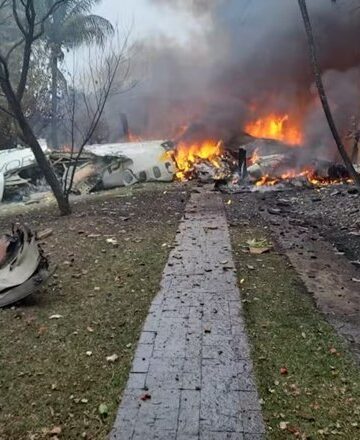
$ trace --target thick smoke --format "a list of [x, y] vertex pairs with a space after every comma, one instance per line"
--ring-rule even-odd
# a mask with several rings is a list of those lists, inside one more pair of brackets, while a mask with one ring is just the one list
[[[113, 104], [112, 116], [121, 111], [127, 113], [132, 130], [144, 136], [162, 138], [176, 137], [176, 131], [183, 125], [193, 124], [193, 132], [225, 138], [242, 131], [246, 123], [272, 112], [287, 113], [301, 123], [306, 135], [306, 144], [325, 152], [333, 145], [314, 89], [305, 34], [297, 0], [152, 0], [158, 7], [160, 16], [162, 7], [171, 7], [176, 14], [179, 7], [196, 16], [202, 30], [194, 33], [187, 44], [182, 46], [176, 41], [159, 37], [150, 43], [146, 41], [139, 43], [138, 58], [142, 60], [141, 67], [135, 62], [137, 72], [141, 71], [140, 85], [118, 102]], [[359, 114], [360, 90], [360, 53], [358, 45], [360, 34], [360, 15], [354, 11], [357, 2], [350, 0], [334, 2], [327, 0], [317, 0], [308, 2], [327, 88], [337, 122], [344, 136], [350, 125], [351, 116]]]

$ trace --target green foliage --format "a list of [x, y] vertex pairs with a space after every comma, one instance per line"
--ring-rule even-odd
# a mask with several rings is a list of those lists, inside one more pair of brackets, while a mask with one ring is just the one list
[[[44, 38], [48, 46], [52, 52], [52, 56], [57, 56], [60, 60], [64, 55], [63, 49], [72, 49], [78, 47], [83, 44], [93, 44], [91, 43], [103, 44], [106, 38], [112, 35], [114, 30], [110, 22], [101, 16], [91, 14], [92, 8], [101, 0], [69, 0], [56, 10], [46, 23], [45, 28]], [[43, 7], [48, 10], [57, 0], [42, 0]]]

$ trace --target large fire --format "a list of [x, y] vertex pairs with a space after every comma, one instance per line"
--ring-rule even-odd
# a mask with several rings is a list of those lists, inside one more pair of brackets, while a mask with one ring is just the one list
[[272, 114], [264, 118], [261, 118], [253, 122], [248, 123], [245, 128], [245, 131], [249, 134], [255, 137], [272, 139], [281, 141], [293, 146], [302, 144], [303, 138], [300, 128], [295, 123], [291, 121], [289, 115], [284, 115], [280, 116], [275, 114]]
[[223, 150], [222, 143], [210, 140], [194, 143], [190, 143], [182, 142], [178, 144], [173, 154], [173, 157], [177, 166], [177, 178], [181, 180], [188, 178], [195, 165], [202, 161], [207, 161], [216, 168], [220, 168], [220, 161]]

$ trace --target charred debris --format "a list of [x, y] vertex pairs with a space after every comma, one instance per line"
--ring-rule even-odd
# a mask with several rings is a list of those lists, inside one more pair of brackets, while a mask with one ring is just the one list
[[36, 292], [43, 286], [50, 276], [49, 263], [39, 243], [41, 237], [37, 236], [27, 227], [23, 225], [17, 225], [12, 228], [12, 233], [3, 235], [0, 239], [0, 307], [8, 306], [15, 303]]
[[[311, 151], [301, 146], [295, 147], [280, 140], [258, 138], [244, 134], [224, 142], [207, 140], [143, 141], [93, 145], [86, 146], [78, 162], [74, 159], [75, 155], [65, 149], [61, 151], [51, 151], [45, 141], [41, 141], [41, 146], [62, 182], [67, 188], [75, 166], [71, 192], [78, 195], [151, 181], [196, 180], [201, 182], [214, 183], [216, 189], [226, 192], [281, 190], [288, 188], [308, 188], [339, 183], [352, 184], [350, 177], [344, 165], [330, 160], [313, 157]], [[30, 203], [40, 200], [48, 189], [30, 148], [19, 148], [0, 151], [0, 201], [23, 201]], [[354, 164], [358, 172], [360, 167]]]

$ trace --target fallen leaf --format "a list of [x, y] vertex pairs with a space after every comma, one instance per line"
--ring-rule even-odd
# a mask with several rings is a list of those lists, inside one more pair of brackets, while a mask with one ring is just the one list
[[49, 318], [50, 320], [59, 319], [63, 318], [63, 315], [57, 314], [53, 314], [55, 315], [51, 315]]
[[117, 240], [114, 238], [109, 238], [105, 241], [109, 244], [112, 244], [113, 246], [117, 246], [118, 244]]
[[246, 242], [248, 246], [250, 254], [259, 255], [269, 252], [272, 248], [271, 244], [265, 239], [259, 240], [253, 239], [251, 239]]
[[108, 414], [108, 409], [107, 405], [102, 403], [102, 404], [99, 405], [98, 410], [99, 414], [104, 417], [106, 417]]
[[279, 426], [281, 430], [286, 430], [288, 426], [289, 422], [285, 422], [284, 421], [280, 422]]
[[42, 240], [47, 238], [53, 234], [53, 230], [51, 229], [48, 229], [44, 230], [37, 234], [37, 236], [38, 240]]
[[265, 253], [267, 253], [272, 249], [269, 247], [251, 247], [249, 248], [250, 254], [257, 255], [261, 255]]
[[116, 362], [119, 358], [120, 357], [116, 354], [113, 354], [113, 355], [106, 357], [106, 361], [110, 363], [112, 363]]
[[60, 426], [56, 426], [48, 433], [51, 437], [52, 436], [60, 435], [62, 431], [62, 428]]
[[280, 374], [283, 375], [287, 375], [288, 373], [288, 369], [286, 367], [282, 367], [281, 369], [280, 367]]
[[37, 333], [38, 336], [41, 336], [47, 332], [48, 328], [45, 326], [40, 326]]

